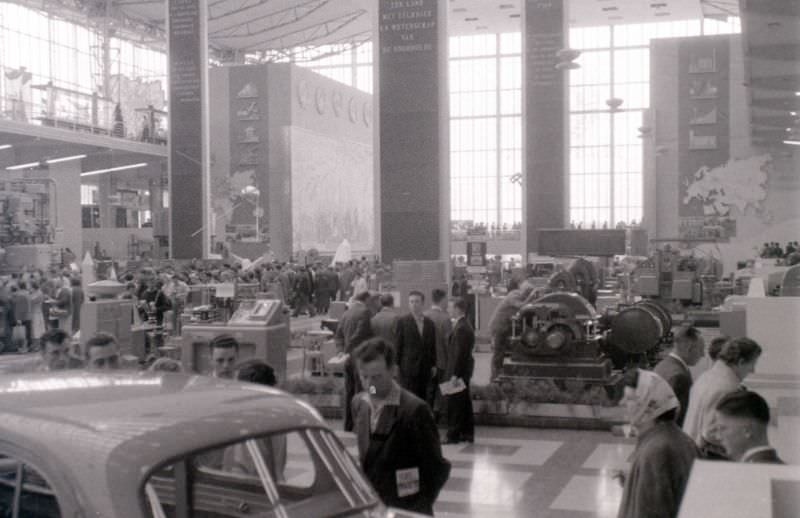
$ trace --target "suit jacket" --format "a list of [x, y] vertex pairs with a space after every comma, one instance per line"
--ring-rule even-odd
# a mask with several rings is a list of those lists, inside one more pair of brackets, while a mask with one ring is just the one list
[[446, 379], [450, 379], [453, 376], [459, 377], [468, 383], [473, 374], [474, 368], [474, 362], [473, 353], [475, 342], [475, 333], [469, 321], [465, 317], [458, 320], [454, 327], [450, 336], [448, 347], [448, 359], [447, 366], [445, 371]]
[[655, 366], [654, 372], [670, 384], [681, 405], [678, 415], [677, 422], [679, 426], [683, 426], [689, 402], [689, 396], [693, 381], [690, 370], [682, 363], [677, 359], [671, 356], [667, 356]]
[[435, 326], [436, 334], [436, 367], [442, 371], [446, 369], [447, 363], [448, 347], [448, 343], [452, 329], [452, 324], [449, 316], [447, 312], [439, 308], [432, 308], [424, 312], [424, 315], [432, 320]]
[[782, 464], [786, 464], [783, 460], [779, 458], [775, 449], [771, 448], [772, 449], [759, 451], [751, 455], [745, 459], [743, 459], [743, 462], [748, 463], [759, 463]]
[[423, 331], [421, 336], [415, 319], [411, 313], [399, 318], [397, 338], [395, 345], [400, 376], [404, 386], [409, 386], [409, 380], [421, 377], [430, 378], [430, 371], [436, 364], [436, 332], [434, 322], [428, 318], [424, 316]]
[[[438, 432], [430, 409], [426, 403], [406, 390], [398, 387], [401, 392], [398, 406], [384, 406], [374, 432], [370, 428], [370, 407], [366, 393], [359, 393], [351, 400], [361, 466], [371, 484], [386, 505], [424, 514], [433, 514], [433, 504], [449, 476], [450, 464], [442, 455]], [[419, 473], [419, 489], [418, 493], [400, 497], [398, 493], [396, 477], [397, 470], [417, 468]]]
[[396, 341], [399, 317], [393, 309], [389, 308], [382, 308], [380, 312], [371, 318], [371, 327], [374, 335], [380, 337], [394, 345]]
[[371, 314], [368, 308], [362, 303], [354, 302], [349, 307], [338, 322], [334, 338], [338, 350], [343, 351], [349, 354], [360, 344], [373, 336], [370, 322], [371, 318]]

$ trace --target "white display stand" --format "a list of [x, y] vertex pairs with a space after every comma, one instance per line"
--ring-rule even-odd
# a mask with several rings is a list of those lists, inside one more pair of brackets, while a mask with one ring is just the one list
[[[773, 376], [791, 376], [800, 379], [800, 317], [800, 297], [764, 297], [755, 298], [745, 297], [736, 300], [731, 307], [739, 316], [744, 309], [744, 329], [738, 326], [734, 329], [728, 329], [722, 316], [720, 332], [733, 337], [744, 335], [755, 340], [764, 350], [756, 368], [756, 375]], [[732, 319], [737, 322], [741, 324], [740, 319]]]

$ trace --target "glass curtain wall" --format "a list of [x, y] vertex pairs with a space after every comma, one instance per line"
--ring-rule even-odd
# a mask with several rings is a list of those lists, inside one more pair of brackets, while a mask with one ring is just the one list
[[[18, 119], [16, 106], [21, 103], [26, 105], [27, 115], [37, 115], [37, 110], [33, 110], [29, 104], [35, 106], [44, 85], [50, 84], [57, 88], [72, 92], [80, 99], [100, 91], [104, 78], [101, 35], [96, 29], [61, 19], [53, 15], [12, 3], [0, 2], [0, 109], [0, 116]], [[166, 88], [167, 63], [165, 52], [113, 37], [110, 43], [111, 53], [111, 75], [121, 74], [131, 79], [158, 80]]]
[[[643, 210], [642, 165], [643, 142], [639, 137], [643, 111], [649, 108], [649, 45], [651, 39], [737, 33], [741, 31], [738, 17], [723, 21], [709, 19], [577, 28], [570, 29], [570, 47], [581, 50], [583, 54], [576, 60], [582, 67], [570, 72], [570, 169], [569, 173], [570, 217], [572, 224], [586, 228], [641, 223]], [[614, 99], [622, 102], [615, 110]]]
[[522, 153], [521, 130], [521, 33], [471, 35], [451, 37], [449, 43], [450, 136], [451, 215], [455, 227], [484, 227], [490, 234], [518, 229], [522, 222], [521, 181]]

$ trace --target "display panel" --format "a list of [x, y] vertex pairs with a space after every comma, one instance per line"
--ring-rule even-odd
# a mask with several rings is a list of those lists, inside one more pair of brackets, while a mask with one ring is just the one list
[[345, 238], [349, 241], [354, 251], [372, 251], [374, 247], [374, 192], [372, 151], [370, 146], [354, 141], [332, 138], [293, 126], [291, 130], [292, 209], [293, 249], [309, 250], [313, 248], [321, 252], [334, 252]]

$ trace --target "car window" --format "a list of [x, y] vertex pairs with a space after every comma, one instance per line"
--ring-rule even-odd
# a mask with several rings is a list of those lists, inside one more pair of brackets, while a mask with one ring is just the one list
[[[192, 509], [186, 510], [191, 516], [199, 518], [222, 518], [248, 516], [271, 517], [320, 517], [336, 515], [354, 508], [377, 503], [376, 497], [350, 458], [330, 432], [319, 430], [300, 430], [261, 436], [189, 456], [152, 474], [145, 486], [146, 513], [152, 518], [168, 518], [176, 514], [176, 493], [188, 488], [181, 488], [181, 480], [191, 480]], [[181, 476], [181, 470], [186, 470], [187, 477]]]
[[[15, 516], [35, 518], [59, 518], [61, 514], [60, 508], [53, 490], [41, 472], [32, 466], [13, 457], [0, 454], [0, 516]], [[20, 497], [16, 505], [14, 496], [18, 487], [20, 491]]]

